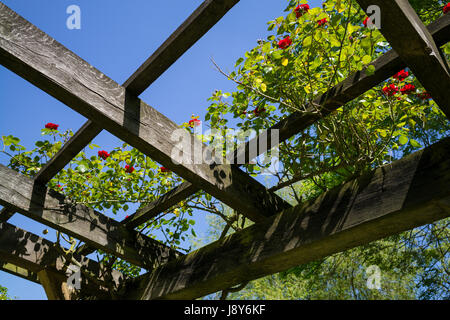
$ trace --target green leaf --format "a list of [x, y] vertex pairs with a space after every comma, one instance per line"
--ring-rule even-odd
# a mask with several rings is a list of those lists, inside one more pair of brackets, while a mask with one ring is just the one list
[[410, 143], [412, 147], [417, 148], [421, 148], [422, 146], [420, 143], [413, 139], [410, 139]]
[[399, 143], [402, 145], [406, 145], [404, 144], [408, 143], [409, 140], [407, 136], [403, 135], [402, 134], [399, 138]]
[[366, 69], [365, 71], [367, 75], [370, 75], [368, 76], [375, 74], [376, 69], [374, 65], [369, 65]]

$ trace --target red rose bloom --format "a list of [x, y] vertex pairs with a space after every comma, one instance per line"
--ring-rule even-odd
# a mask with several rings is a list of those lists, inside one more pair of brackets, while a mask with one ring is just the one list
[[200, 125], [201, 123], [201, 121], [197, 119], [193, 119], [189, 121], [189, 122], [190, 127], [195, 127]]
[[170, 172], [170, 170], [164, 167], [160, 167], [161, 172], [166, 173], [166, 172]]
[[287, 36], [287, 37], [283, 39], [278, 42], [278, 47], [282, 49], [286, 49], [287, 48], [292, 44], [292, 39], [291, 41], [290, 36]]
[[387, 96], [392, 96], [396, 94], [398, 91], [398, 87], [393, 84], [389, 84], [391, 85], [385, 87], [382, 89], [384, 94], [389, 95]]
[[57, 186], [62, 192], [63, 188], [59, 183]]
[[407, 71], [403, 70], [399, 72], [392, 77], [396, 79], [398, 79], [396, 80], [402, 81], [408, 77], [409, 75], [409, 73]]
[[106, 160], [110, 155], [109, 153], [103, 150], [98, 152], [98, 157], [103, 158], [101, 159]]
[[450, 12], [450, 3], [448, 3], [444, 6], [443, 11], [443, 13], [446, 14]]
[[125, 218], [126, 219], [130, 218], [129, 217], [128, 214]]
[[424, 93], [421, 93], [418, 95], [420, 99], [425, 100], [431, 99], [432, 98], [431, 94], [427, 92], [422, 92]]
[[308, 12], [308, 11], [310, 8], [308, 4], [300, 4], [302, 5], [298, 5], [294, 10], [295, 13], [297, 18], [301, 17], [304, 13]]
[[257, 107], [253, 112], [255, 116], [258, 116], [265, 112], [266, 110], [264, 107], [262, 108]]
[[410, 84], [406, 84], [406, 85], [402, 87], [400, 91], [401, 91], [402, 94], [409, 94], [415, 92], [416, 88], [414, 85]]
[[59, 125], [51, 123], [47, 123], [45, 126], [45, 128], [53, 130], [57, 130], [59, 126]]
[[325, 18], [323, 19], [322, 19], [318, 21], [317, 22], [319, 26], [323, 26], [324, 25], [328, 22], [326, 18]]
[[125, 167], [125, 171], [128, 173], [132, 173], [135, 169], [134, 167], [127, 165]]
[[368, 25], [368, 23], [370, 19], [369, 17], [366, 17], [364, 21], [363, 22], [364, 26], [367, 27]]

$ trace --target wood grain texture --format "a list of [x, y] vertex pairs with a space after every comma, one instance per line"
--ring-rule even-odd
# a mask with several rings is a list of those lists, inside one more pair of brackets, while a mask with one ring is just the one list
[[163, 263], [176, 256], [176, 252], [157, 241], [126, 228], [118, 222], [95, 211], [83, 205], [73, 205], [62, 195], [43, 186], [7, 167], [0, 165], [0, 204], [9, 206], [14, 210], [30, 218], [74, 237], [87, 243], [91, 246], [117, 256], [139, 266], [150, 269], [159, 264]]
[[221, 201], [255, 221], [287, 208], [289, 204], [273, 193], [267, 191], [264, 186], [246, 174], [237, 167], [224, 164], [195, 164], [195, 156], [191, 146], [196, 142], [202, 144], [193, 135], [184, 130], [180, 130], [176, 124], [157, 111], [126, 91], [124, 87], [119, 85], [4, 5], [0, 3], [0, 63], [94, 122], [99, 123], [102, 127], [192, 183], [196, 185]]
[[450, 69], [446, 60], [440, 53], [438, 49], [439, 44], [436, 44], [431, 34], [424, 25], [412, 7], [407, 0], [393, 0], [389, 1], [381, 0], [356, 0], [364, 10], [371, 5], [375, 5], [379, 6], [381, 13], [381, 32], [394, 50], [398, 53], [401, 58], [412, 71], [427, 91], [432, 95], [433, 99], [447, 116], [450, 120]]
[[131, 281], [124, 292], [123, 298], [134, 299], [193, 299], [237, 285], [244, 282], [282, 271], [391, 235], [442, 219], [450, 216], [450, 137], [432, 146], [372, 172], [323, 194], [316, 199], [286, 210], [261, 222], [158, 268], [152, 272]]
[[[51, 270], [52, 274], [55, 275], [58, 281], [67, 281], [66, 269], [67, 267], [66, 258], [60, 254], [53, 243], [43, 238], [7, 223], [0, 223], [0, 256], [1, 264], [5, 271], [34, 282], [40, 283], [37, 278], [37, 274], [44, 269]], [[104, 282], [106, 278], [115, 286], [119, 288], [125, 279], [124, 275], [120, 271], [114, 270], [109, 274], [104, 274], [104, 271], [98, 263], [83, 256], [74, 254], [74, 258], [79, 262], [83, 269], [97, 276], [98, 282]], [[89, 292], [99, 293], [101, 290], [98, 283], [91, 281], [86, 277], [82, 277], [81, 290], [85, 290]]]
[[137, 96], [138, 96], [145, 90], [183, 54], [216, 24], [239, 0], [206, 0], [187, 18], [165, 42], [146, 60], [124, 84], [128, 91]]

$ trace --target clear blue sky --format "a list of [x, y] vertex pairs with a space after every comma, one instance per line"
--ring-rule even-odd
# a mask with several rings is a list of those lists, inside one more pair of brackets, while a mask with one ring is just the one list
[[[0, 0], [5, 4], [117, 82], [122, 84], [202, 2], [190, 0], [157, 1], [143, 0], [31, 0]], [[267, 22], [283, 14], [289, 0], [244, 0], [239, 3], [212, 29], [140, 96], [143, 100], [177, 123], [187, 122], [193, 112], [203, 119], [208, 105], [207, 99], [215, 89], [230, 91], [235, 87], [215, 70], [210, 61], [211, 57], [226, 70], [232, 70], [235, 61], [256, 44], [257, 39], [267, 37]], [[13, 135], [20, 138], [24, 146], [31, 148], [40, 135], [40, 130], [48, 121], [59, 124], [61, 130], [72, 129], [76, 132], [86, 119], [0, 65], [0, 135]], [[0, 271], [0, 284], [7, 287], [11, 295], [23, 299], [47, 299], [42, 287]], [[66, 26], [66, 8], [74, 3], [81, 8], [82, 30], [69, 30]], [[15, 215], [9, 223], [40, 235], [45, 227], [20, 215]], [[104, 131], [94, 142], [106, 150], [117, 146], [118, 139]], [[0, 163], [6, 164], [8, 159], [0, 154]], [[314, 0], [309, 5], [318, 6], [320, 1]], [[198, 221], [199, 226], [205, 228], [204, 222]], [[54, 241], [51, 231], [47, 238]]]

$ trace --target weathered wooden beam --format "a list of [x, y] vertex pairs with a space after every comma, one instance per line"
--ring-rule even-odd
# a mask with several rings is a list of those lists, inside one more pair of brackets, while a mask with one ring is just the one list
[[266, 188], [237, 167], [224, 164], [196, 164], [195, 159], [200, 155], [192, 150], [193, 142], [202, 143], [186, 130], [181, 130], [176, 124], [142, 101], [128, 93], [126, 89], [113, 81], [3, 4], [0, 4], [0, 61], [3, 65], [94, 122], [98, 123], [108, 131], [170, 169], [185, 179], [193, 183], [221, 201], [255, 221], [260, 220], [274, 212], [279, 212], [290, 205], [274, 193], [268, 192]]
[[[28, 280], [40, 283], [40, 280], [36, 279], [36, 275], [43, 270], [51, 272], [53, 277], [60, 283], [67, 280], [67, 267], [73, 263], [55, 247], [55, 244], [36, 235], [7, 223], [0, 223], [0, 260], [8, 263], [1, 262], [6, 271]], [[117, 288], [121, 286], [125, 278], [121, 272], [114, 270], [110, 273], [107, 271], [97, 262], [80, 255], [74, 254], [73, 257], [84, 271], [88, 272], [91, 276], [95, 276], [97, 283], [82, 273], [81, 278], [81, 290], [93, 291], [97, 293], [104, 290], [99, 286], [109, 280], [111, 285]], [[24, 270], [27, 270], [32, 276], [27, 275]]]
[[148, 58], [124, 84], [131, 93], [138, 96], [144, 91], [182, 55], [217, 23], [239, 0], [206, 0], [187, 18], [165, 42]]
[[47, 296], [48, 300], [72, 300], [72, 294], [64, 280], [61, 280], [58, 273], [50, 269], [44, 269], [38, 272], [38, 276]]
[[445, 218], [450, 216], [450, 137], [432, 146], [342, 185], [323, 194], [316, 199], [286, 210], [278, 214], [241, 231], [235, 233], [152, 271], [129, 283], [123, 297], [127, 299], [193, 299], [296, 266], [320, 259], [330, 255], [426, 224]]
[[28, 270], [15, 265], [7, 262], [0, 261], [0, 271], [3, 271], [10, 274], [21, 278], [35, 283], [40, 285], [39, 279], [37, 274]]
[[[360, 72], [353, 73], [345, 80], [331, 89], [330, 91], [318, 97], [314, 101], [315, 105], [320, 106], [320, 113], [315, 113], [315, 108], [309, 106], [310, 113], [295, 112], [283, 119], [261, 135], [257, 136], [249, 142], [240, 146], [237, 150], [226, 156], [235, 163], [243, 156], [249, 162], [249, 145], [260, 146], [259, 141], [262, 137], [267, 140], [267, 144], [268, 148], [276, 146], [270, 144], [270, 131], [274, 129], [279, 129], [279, 142], [284, 141], [305, 129], [323, 116], [335, 110], [356, 98], [396, 73], [407, 66], [393, 49], [369, 64], [375, 66], [375, 73], [371, 75], [365, 73], [366, 68]], [[185, 182], [170, 191], [161, 198], [132, 215], [125, 221], [126, 225], [134, 227], [154, 217], [160, 213], [186, 198], [194, 194], [200, 190], [188, 182]], [[438, 46], [441, 46], [450, 41], [450, 15], [445, 15], [429, 25], [428, 28]], [[258, 155], [268, 151], [258, 148]]]
[[407, 0], [356, 0], [364, 10], [373, 4], [380, 8], [381, 16], [381, 26], [380, 30], [393, 49], [395, 50], [412, 71], [427, 91], [432, 95], [433, 99], [447, 116], [450, 120], [450, 95], [448, 94], [450, 89], [450, 73], [447, 61], [441, 54], [431, 34], [424, 25], [412, 7]]
[[160, 263], [164, 263], [175, 256], [176, 252], [159, 242], [135, 231], [125, 228], [122, 224], [87, 207], [79, 204], [71, 204], [69, 200], [62, 195], [35, 182], [31, 179], [16, 172], [0, 164], [0, 204], [9, 206], [15, 211], [41, 223], [45, 224], [55, 229], [73, 236], [87, 243], [91, 246], [117, 256], [139, 266], [150, 269]]
[[97, 124], [91, 121], [87, 121], [69, 140], [55, 155], [34, 177], [35, 181], [44, 185], [46, 184], [61, 170], [99, 134], [103, 130]]

